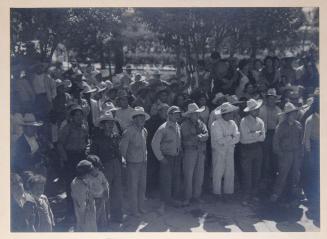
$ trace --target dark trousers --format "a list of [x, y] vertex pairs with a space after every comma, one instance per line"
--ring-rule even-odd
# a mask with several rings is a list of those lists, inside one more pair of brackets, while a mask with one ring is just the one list
[[161, 200], [169, 205], [172, 201], [173, 197], [177, 198], [181, 196], [181, 172], [182, 168], [181, 163], [181, 157], [177, 156], [165, 156], [166, 160], [167, 158], [167, 163], [164, 163], [160, 162], [160, 178]]
[[122, 209], [123, 195], [122, 174], [122, 166], [121, 162], [117, 159], [115, 159], [110, 161], [103, 164], [104, 166], [104, 173], [108, 181], [109, 185], [110, 192], [109, 195], [109, 199], [107, 207], [108, 211], [107, 214], [110, 214], [110, 218], [113, 220], [122, 220], [123, 216]]
[[260, 143], [253, 143], [249, 144], [241, 144], [241, 152], [242, 156], [241, 161], [242, 174], [243, 188], [246, 198], [247, 197], [251, 195], [254, 196], [258, 191], [258, 187], [260, 182], [261, 176], [262, 159], [263, 155], [262, 148], [262, 144]]
[[148, 148], [148, 152], [147, 171], [147, 184], [146, 191], [147, 195], [151, 194], [152, 193], [157, 189], [159, 188], [159, 180], [160, 164], [159, 162], [153, 153], [151, 149], [151, 152]]
[[278, 167], [277, 157], [273, 150], [273, 139], [275, 131], [276, 130], [268, 130], [266, 133], [266, 137], [264, 142], [263, 144], [264, 154], [262, 166], [262, 177], [268, 184], [268, 188], [270, 183], [271, 184], [275, 180]]
[[65, 182], [66, 187], [67, 199], [67, 215], [69, 216], [74, 215], [73, 202], [72, 203], [71, 192], [71, 183], [76, 176], [76, 167], [79, 162], [84, 159], [85, 159], [85, 155], [84, 151], [66, 151], [67, 156], [67, 160], [68, 161], [64, 162], [64, 167], [62, 171]]
[[299, 150], [295, 151], [288, 151], [282, 152], [278, 159], [278, 173], [274, 187], [273, 192], [280, 197], [284, 190], [287, 183], [287, 179], [290, 178], [291, 188], [292, 186], [292, 192], [296, 192], [297, 188], [298, 189], [300, 177], [300, 170], [302, 162], [302, 158], [300, 154]]
[[311, 151], [306, 153], [305, 161], [303, 169], [303, 186], [305, 194], [311, 204], [314, 204], [314, 206], [319, 207], [320, 197], [320, 142], [311, 140]]
[[131, 214], [136, 214], [138, 213], [140, 209], [144, 209], [144, 205], [146, 186], [146, 172], [147, 162], [135, 163], [128, 162], [127, 165], [127, 181], [128, 195], [130, 211]]

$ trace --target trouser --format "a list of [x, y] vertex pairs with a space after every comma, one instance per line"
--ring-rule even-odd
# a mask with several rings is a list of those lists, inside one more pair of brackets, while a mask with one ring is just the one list
[[103, 198], [95, 198], [96, 214], [96, 219], [98, 231], [106, 231], [108, 224], [107, 218], [108, 220], [106, 209], [106, 200]]
[[160, 161], [160, 188], [161, 200], [169, 205], [172, 201], [173, 196], [178, 197], [180, 192], [181, 184], [181, 160], [179, 156], [169, 156], [165, 155], [165, 159], [167, 159], [167, 163], [162, 163], [162, 161]]
[[212, 162], [213, 162], [212, 166], [213, 170], [213, 193], [216, 194], [221, 194], [222, 178], [224, 178], [223, 192], [226, 194], [230, 194], [234, 193], [234, 145], [230, 145], [232, 146], [224, 146], [217, 149], [213, 149], [213, 158]]
[[263, 158], [262, 169], [262, 178], [266, 180], [268, 182], [273, 182], [275, 179], [278, 167], [277, 162], [277, 157], [274, 152], [273, 149], [273, 139], [275, 131], [276, 130], [267, 130], [266, 137], [264, 142], [263, 147], [265, 153]]
[[69, 216], [74, 215], [73, 210], [73, 204], [71, 196], [71, 183], [76, 176], [76, 167], [79, 162], [84, 159], [85, 159], [85, 153], [82, 151], [66, 151], [67, 157], [67, 161], [64, 162], [63, 175], [65, 181], [67, 198], [67, 215]]
[[282, 194], [287, 182], [287, 178], [290, 177], [292, 189], [292, 192], [296, 192], [294, 191], [298, 189], [298, 187], [300, 176], [300, 170], [302, 161], [301, 156], [299, 151], [290, 151], [286, 152], [282, 152], [278, 159], [278, 173], [275, 184], [273, 189], [273, 193], [280, 197]]
[[109, 200], [107, 203], [107, 207], [106, 207], [108, 211], [107, 214], [110, 214], [110, 218], [114, 220], [121, 220], [123, 216], [122, 209], [123, 195], [122, 174], [122, 166], [121, 162], [117, 159], [112, 160], [103, 164], [104, 168], [104, 174], [108, 180], [110, 192], [109, 193]]
[[147, 190], [147, 194], [154, 192], [159, 186], [159, 180], [160, 164], [159, 162], [153, 153], [152, 150], [148, 149], [148, 153], [147, 170], [147, 187], [146, 192]]
[[139, 212], [139, 210], [144, 208], [144, 204], [146, 187], [146, 166], [147, 166], [146, 162], [136, 163], [127, 162], [127, 182], [128, 194], [130, 210], [131, 214], [135, 214]]
[[183, 159], [183, 165], [184, 185], [185, 189], [184, 194], [185, 200], [189, 200], [192, 198], [197, 198], [201, 197], [204, 174], [205, 152], [206, 151], [201, 151], [196, 149], [186, 148], [184, 152]]
[[261, 177], [261, 170], [263, 153], [262, 152], [262, 147], [261, 143], [253, 143], [249, 144], [241, 144], [241, 152], [242, 156], [241, 161], [242, 173], [243, 189], [246, 197], [252, 195], [254, 196], [258, 191], [258, 187]]

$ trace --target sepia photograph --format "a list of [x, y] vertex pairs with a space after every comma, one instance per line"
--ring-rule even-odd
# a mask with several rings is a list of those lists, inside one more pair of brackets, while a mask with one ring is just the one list
[[10, 12], [10, 55], [4, 56], [10, 59], [10, 140], [10, 201], [10, 229], [11, 233], [68, 232], [316, 232], [320, 232], [320, 85], [319, 7], [135, 7], [25, 8], [11, 7]]

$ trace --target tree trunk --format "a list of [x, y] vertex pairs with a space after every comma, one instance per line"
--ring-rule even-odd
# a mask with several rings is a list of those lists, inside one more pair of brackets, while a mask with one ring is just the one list
[[124, 59], [123, 49], [123, 45], [121, 41], [122, 40], [117, 39], [115, 42], [114, 47], [114, 52], [115, 70], [115, 74], [118, 74], [123, 72]]

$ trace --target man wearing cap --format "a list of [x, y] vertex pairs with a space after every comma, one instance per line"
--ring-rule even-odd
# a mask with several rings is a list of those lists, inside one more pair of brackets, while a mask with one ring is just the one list
[[283, 111], [284, 119], [277, 126], [273, 141], [273, 147], [274, 151], [278, 156], [278, 175], [275, 182], [271, 199], [272, 202], [276, 202], [280, 197], [284, 190], [286, 185], [287, 179], [290, 175], [291, 185], [291, 193], [295, 196], [299, 196], [299, 187], [300, 171], [302, 160], [303, 147], [302, 143], [303, 135], [303, 129], [300, 123], [296, 119], [299, 108], [295, 107], [292, 103], [286, 103]]
[[119, 148], [120, 135], [114, 131], [114, 127], [117, 122], [114, 118], [112, 112], [113, 108], [111, 111], [104, 112], [95, 122], [95, 126], [100, 128], [100, 132], [92, 138], [92, 141], [90, 149], [90, 153], [99, 156], [104, 168], [104, 173], [109, 183], [110, 193], [109, 203], [110, 213], [110, 220], [113, 221], [121, 222], [123, 218], [122, 207], [123, 196], [122, 189], [122, 158], [120, 153]]
[[224, 102], [216, 112], [222, 116], [213, 122], [211, 126], [211, 135], [212, 157], [213, 181], [213, 193], [218, 196], [221, 196], [222, 194], [221, 190], [222, 178], [224, 178], [223, 192], [227, 195], [230, 195], [234, 193], [234, 154], [235, 144], [239, 143], [240, 134], [237, 126], [233, 119], [234, 118], [233, 113], [239, 109], [239, 108], [235, 106], [228, 102]]
[[128, 99], [128, 95], [126, 91], [125, 90], [121, 90], [117, 93], [118, 95], [116, 100], [117, 102], [117, 106], [119, 106], [121, 108], [116, 111], [115, 117], [118, 121], [122, 130], [124, 130], [128, 128], [132, 123], [133, 122], [132, 117], [131, 117], [134, 112], [134, 110], [133, 108], [129, 106]]
[[166, 122], [167, 118], [167, 112], [169, 108], [169, 104], [161, 104], [158, 108], [158, 113], [155, 115], [151, 116], [149, 120], [145, 122], [145, 128], [146, 128], [148, 132], [147, 143], [148, 154], [147, 171], [147, 196], [151, 195], [159, 186], [159, 178], [158, 176], [160, 171], [160, 166], [159, 162], [155, 156], [152, 149], [151, 144], [154, 135], [157, 130], [162, 124]]
[[85, 152], [88, 141], [88, 129], [84, 122], [84, 116], [82, 108], [78, 105], [73, 105], [70, 112], [71, 121], [60, 130], [59, 134], [58, 145], [57, 145], [60, 158], [63, 167], [62, 171], [65, 178], [66, 188], [68, 203], [68, 215], [72, 213], [72, 204], [70, 194], [70, 184], [73, 179], [76, 175], [76, 167], [79, 161], [85, 158]]
[[209, 136], [208, 131], [206, 126], [199, 118], [199, 112], [203, 112], [205, 108], [204, 107], [200, 108], [194, 103], [188, 104], [188, 110], [182, 115], [186, 118], [181, 125], [182, 140], [183, 152], [183, 171], [185, 186], [185, 204], [189, 204], [189, 203], [192, 198], [195, 202], [199, 202], [202, 191], [202, 187], [204, 174], [204, 166], [206, 157], [206, 142]]
[[175, 205], [173, 198], [178, 193], [180, 180], [181, 160], [179, 159], [181, 154], [181, 136], [180, 127], [177, 122], [178, 118], [180, 117], [181, 111], [178, 106], [171, 106], [167, 111], [168, 116], [167, 121], [160, 126], [155, 133], [153, 137], [151, 145], [154, 153], [156, 157], [160, 163], [160, 184], [161, 198], [162, 204], [160, 209], [163, 213], [166, 205]]
[[281, 113], [281, 109], [276, 105], [276, 101], [280, 98], [277, 94], [275, 89], [272, 88], [267, 91], [265, 102], [260, 109], [259, 117], [264, 121], [265, 128], [266, 132], [266, 137], [263, 146], [265, 154], [263, 158], [263, 167], [262, 176], [265, 181], [268, 185], [265, 186], [271, 185], [274, 181], [277, 171], [277, 159], [275, 154], [273, 150], [273, 139], [276, 127], [280, 120], [279, 115]]
[[254, 200], [258, 200], [257, 196], [259, 183], [261, 178], [261, 174], [262, 160], [263, 154], [261, 142], [263, 142], [265, 138], [265, 129], [263, 120], [258, 117], [259, 113], [259, 109], [262, 105], [262, 100], [257, 100], [251, 99], [247, 101], [247, 107], [243, 111], [248, 114], [241, 120], [240, 125], [240, 136], [241, 150], [242, 156], [241, 161], [243, 186], [245, 195], [244, 194], [243, 204], [247, 204], [251, 196]]
[[30, 170], [36, 173], [41, 173], [45, 176], [45, 169], [43, 163], [42, 165], [43, 158], [40, 141], [37, 136], [37, 129], [44, 124], [35, 120], [34, 115], [30, 113], [26, 113], [23, 118], [21, 124], [23, 127], [23, 133], [17, 140], [14, 145], [12, 164], [12, 169], [18, 173], [22, 173], [23, 171]]
[[145, 121], [151, 117], [146, 113], [142, 107], [135, 107], [133, 112], [131, 115], [132, 120], [132, 124], [124, 131], [120, 145], [120, 150], [123, 157], [127, 163], [127, 183], [128, 193], [130, 212], [132, 216], [138, 217], [140, 213], [145, 213], [145, 209], [144, 205], [146, 186], [146, 178], [147, 156], [147, 149], [146, 145], [147, 131], [144, 127]]

